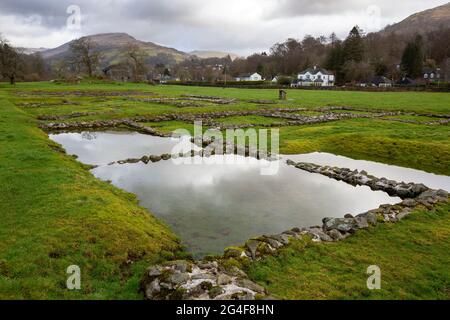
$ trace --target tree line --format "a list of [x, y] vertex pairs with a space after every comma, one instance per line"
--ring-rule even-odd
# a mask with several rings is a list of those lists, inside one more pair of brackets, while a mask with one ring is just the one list
[[51, 72], [49, 67], [39, 53], [28, 55], [23, 53], [22, 50], [15, 48], [5, 39], [0, 36], [0, 78], [13, 84], [18, 80], [32, 81], [36, 81], [48, 79], [51, 77]]
[[229, 67], [231, 75], [237, 75], [242, 73], [257, 72], [267, 79], [271, 79], [278, 75], [293, 76], [306, 69], [315, 66], [321, 66], [335, 73], [338, 84], [352, 83], [369, 79], [375, 76], [385, 76], [395, 81], [403, 77], [420, 78], [423, 74], [423, 68], [428, 67], [433, 69], [440, 68], [441, 74], [448, 80], [450, 76], [450, 29], [442, 29], [421, 35], [398, 35], [394, 33], [387, 34], [383, 32], [366, 34], [356, 25], [344, 40], [339, 39], [334, 33], [327, 37], [323, 36], [317, 37], [305, 36], [303, 40], [289, 39], [284, 42], [275, 44], [268, 53], [264, 52], [255, 54], [243, 59], [238, 59], [232, 62]]
[[178, 63], [165, 57], [150, 57], [136, 45], [132, 43], [124, 46], [120, 55], [120, 61], [111, 66], [104, 66], [102, 54], [89, 38], [81, 38], [70, 42], [70, 56], [56, 63], [48, 64], [39, 53], [28, 55], [10, 45], [8, 41], [0, 37], [0, 76], [14, 85], [17, 80], [34, 81], [78, 75], [97, 76], [108, 77], [111, 70], [118, 70], [127, 76], [127, 81], [147, 81], [159, 77], [171, 77], [186, 81], [204, 81], [209, 82], [231, 80], [236, 76], [246, 73], [259, 72], [265, 79], [271, 79], [275, 76], [294, 76], [299, 72], [313, 66], [321, 66], [335, 73], [337, 84], [353, 83], [366, 80], [376, 76], [385, 76], [395, 81], [404, 77], [421, 78], [424, 67], [441, 68], [441, 78], [450, 79], [450, 29], [443, 28], [421, 35], [409, 36], [383, 32], [366, 34], [356, 25], [342, 41], [334, 33], [327, 37], [323, 36], [315, 37], [307, 35], [301, 40], [291, 38], [272, 46], [268, 52], [256, 53], [246, 58], [240, 58], [233, 60], [229, 57], [203, 59], [192, 57]]

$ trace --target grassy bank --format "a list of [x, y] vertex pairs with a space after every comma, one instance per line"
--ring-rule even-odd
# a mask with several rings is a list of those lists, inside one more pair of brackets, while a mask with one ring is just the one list
[[[167, 227], [139, 206], [135, 197], [93, 177], [86, 167], [67, 155], [38, 128], [38, 115], [66, 115], [76, 112], [94, 113], [64, 121], [90, 121], [172, 113], [197, 113], [230, 110], [257, 110], [262, 108], [344, 106], [438, 114], [450, 114], [450, 93], [384, 92], [380, 93], [288, 90], [288, 101], [278, 102], [276, 90], [232, 89], [168, 86], [151, 86], [143, 84], [98, 84], [62, 85], [47, 83], [26, 83], [11, 87], [0, 83], [0, 219], [0, 298], [106, 299], [113, 298], [139, 299], [138, 279], [148, 265], [172, 258], [178, 249], [176, 238]], [[335, 245], [320, 246], [298, 243], [282, 252], [278, 257], [269, 259], [252, 267], [250, 274], [278, 298], [448, 298], [449, 283], [448, 262], [450, 222], [448, 205], [437, 212], [424, 212], [414, 215], [396, 226], [382, 225]], [[394, 121], [396, 116], [382, 119], [356, 119], [301, 126], [284, 126], [280, 128], [281, 152], [287, 154], [321, 151], [419, 169], [439, 174], [450, 175], [450, 132], [447, 125], [412, 124]], [[214, 96], [238, 99], [233, 103], [226, 105], [205, 104], [199, 107], [179, 108], [173, 105], [130, 100], [126, 91], [135, 91], [134, 97], [145, 98], [144, 92], [153, 92], [156, 97], [171, 98], [186, 94]], [[379, 264], [383, 273], [383, 291], [371, 292], [365, 289], [366, 269], [369, 264]], [[257, 116], [237, 116], [218, 119], [222, 124], [244, 124], [265, 125], [284, 120]], [[80, 265], [82, 273], [82, 291], [70, 292], [65, 288], [66, 268], [71, 265]], [[180, 121], [143, 123], [167, 132], [180, 128], [193, 128], [191, 123]], [[100, 92], [124, 91], [123, 96], [77, 95], [79, 91]], [[276, 104], [261, 104], [249, 100], [272, 99]], [[412, 120], [430, 121], [434, 118], [410, 116]], [[316, 115], [316, 111], [307, 110], [306, 115]]]
[[[167, 227], [137, 205], [135, 197], [96, 179], [79, 163], [61, 152], [36, 125], [36, 121], [10, 103], [5, 94], [0, 93], [0, 212], [1, 216], [0, 231], [0, 299], [83, 299], [138, 298], [138, 279], [149, 264], [171, 257], [178, 246], [176, 238]], [[66, 289], [66, 267], [77, 264], [81, 269], [82, 290], [71, 292]]]
[[[293, 104], [305, 107], [342, 106], [346, 106], [395, 110], [405, 110], [421, 112], [442, 113], [449, 113], [450, 103], [450, 93], [412, 92], [372, 92], [305, 90], [288, 89], [288, 100], [284, 103], [288, 105]], [[18, 90], [22, 89], [27, 90], [136, 90], [149, 91], [160, 94], [171, 96], [183, 94], [210, 95], [227, 98], [236, 98], [249, 100], [256, 99], [261, 99], [278, 100], [278, 90], [274, 89], [251, 89], [192, 87], [193, 86], [172, 86], [168, 85], [154, 86], [143, 84], [120, 83], [104, 84], [99, 83], [94, 85], [86, 83], [77, 85], [57, 85], [45, 82], [40, 83], [22, 83], [17, 86]]]
[[[448, 266], [450, 259], [450, 206], [446, 205], [433, 212], [416, 212], [398, 224], [381, 224], [366, 231], [360, 231], [356, 235], [338, 243], [318, 244], [297, 241], [290, 247], [282, 250], [278, 256], [269, 258], [252, 266], [249, 273], [251, 278], [267, 288], [276, 298], [287, 299], [450, 299], [450, 270]], [[381, 269], [381, 290], [368, 290], [366, 283], [368, 276], [366, 272], [370, 265], [378, 265]]]

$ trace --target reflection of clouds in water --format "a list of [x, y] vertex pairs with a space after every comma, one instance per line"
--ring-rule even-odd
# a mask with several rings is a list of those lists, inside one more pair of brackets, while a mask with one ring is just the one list
[[84, 132], [82, 133], [66, 133], [50, 135], [51, 139], [63, 145], [69, 154], [75, 154], [79, 156], [79, 161], [84, 163], [100, 165], [133, 157], [139, 158], [145, 155], [159, 155], [165, 153], [170, 153], [174, 146], [178, 144], [186, 146], [190, 146], [191, 144], [188, 138], [184, 137], [180, 139], [156, 137], [133, 132]]
[[[325, 216], [341, 217], [347, 213], [357, 214], [375, 208], [384, 203], [397, 203], [401, 199], [389, 197], [386, 193], [372, 191], [367, 187], [355, 187], [318, 174], [312, 174], [286, 165], [285, 159], [364, 170], [372, 174], [398, 180], [422, 182], [432, 187], [437, 184], [448, 186], [449, 177], [438, 176], [414, 170], [320, 153], [286, 156], [280, 162], [280, 169], [275, 176], [261, 176], [261, 169], [270, 163], [233, 155], [206, 157], [185, 158], [190, 162], [197, 160], [201, 165], [175, 164], [171, 161], [163, 161], [146, 165], [142, 163], [121, 165], [103, 166], [112, 161], [153, 154], [171, 153], [172, 148], [181, 140], [176, 139], [153, 137], [136, 133], [104, 132], [96, 134], [95, 140], [83, 139], [82, 134], [67, 134], [50, 136], [56, 141], [62, 144], [69, 153], [77, 154], [82, 162], [103, 165], [92, 171], [99, 178], [112, 181], [114, 185], [137, 195], [143, 205], [170, 224], [185, 243], [197, 252], [221, 253], [226, 246], [240, 244], [252, 236], [282, 232], [295, 226], [305, 226], [318, 225]], [[182, 143], [190, 144], [189, 138], [185, 138]]]
[[186, 243], [200, 251], [221, 252], [225, 246], [241, 243], [252, 236], [280, 232], [296, 226], [307, 226], [320, 224], [323, 217], [328, 216], [338, 217], [348, 213], [360, 213], [376, 207], [383, 203], [396, 203], [401, 199], [393, 198], [382, 192], [372, 192], [368, 187], [355, 187], [315, 174], [308, 173], [282, 163], [278, 174], [274, 176], [261, 176], [258, 164], [245, 166], [239, 165], [185, 165], [175, 166], [169, 161], [152, 164], [133, 164], [99, 167], [93, 171], [97, 177], [112, 180], [114, 184], [130, 192], [137, 194], [142, 204], [169, 223]]

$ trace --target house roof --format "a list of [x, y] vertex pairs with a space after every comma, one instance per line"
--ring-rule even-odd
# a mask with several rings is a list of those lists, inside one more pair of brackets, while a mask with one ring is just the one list
[[253, 73], [243, 74], [242, 74], [237, 77], [240, 78], [250, 77], [255, 74], [260, 75], [256, 72]]
[[410, 84], [415, 84], [415, 81], [412, 79], [408, 77], [405, 77], [403, 78], [397, 82], [397, 84], [401, 84], [405, 85]]
[[440, 72], [436, 69], [434, 69], [429, 67], [425, 67], [423, 69], [423, 73], [425, 74], [429, 74], [434, 73], [436, 74]]
[[392, 84], [392, 81], [386, 77], [382, 76], [376, 76], [372, 78], [370, 82], [371, 83], [378, 85], [381, 84]]
[[313, 68], [309, 68], [301, 72], [300, 74], [304, 74], [308, 72], [312, 74], [313, 75], [315, 75], [320, 72], [321, 73], [325, 75], [333, 75], [333, 73], [323, 68], [317, 67]]

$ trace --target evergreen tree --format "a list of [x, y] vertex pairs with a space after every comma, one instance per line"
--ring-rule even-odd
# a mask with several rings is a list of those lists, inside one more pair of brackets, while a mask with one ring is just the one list
[[409, 77], [416, 78], [420, 77], [422, 73], [424, 56], [423, 53], [423, 41], [421, 36], [417, 35], [414, 41], [409, 42], [406, 47], [403, 53], [401, 64], [402, 69]]
[[342, 44], [338, 41], [339, 42], [335, 42], [333, 46], [329, 52], [326, 58], [325, 67], [329, 70], [334, 72], [336, 76], [336, 83], [342, 83], [343, 79], [345, 78], [342, 70], [345, 63], [345, 53]]
[[345, 60], [348, 61], [361, 62], [364, 57], [364, 42], [362, 36], [363, 32], [357, 25], [350, 31], [349, 35], [345, 41], [344, 44]]

